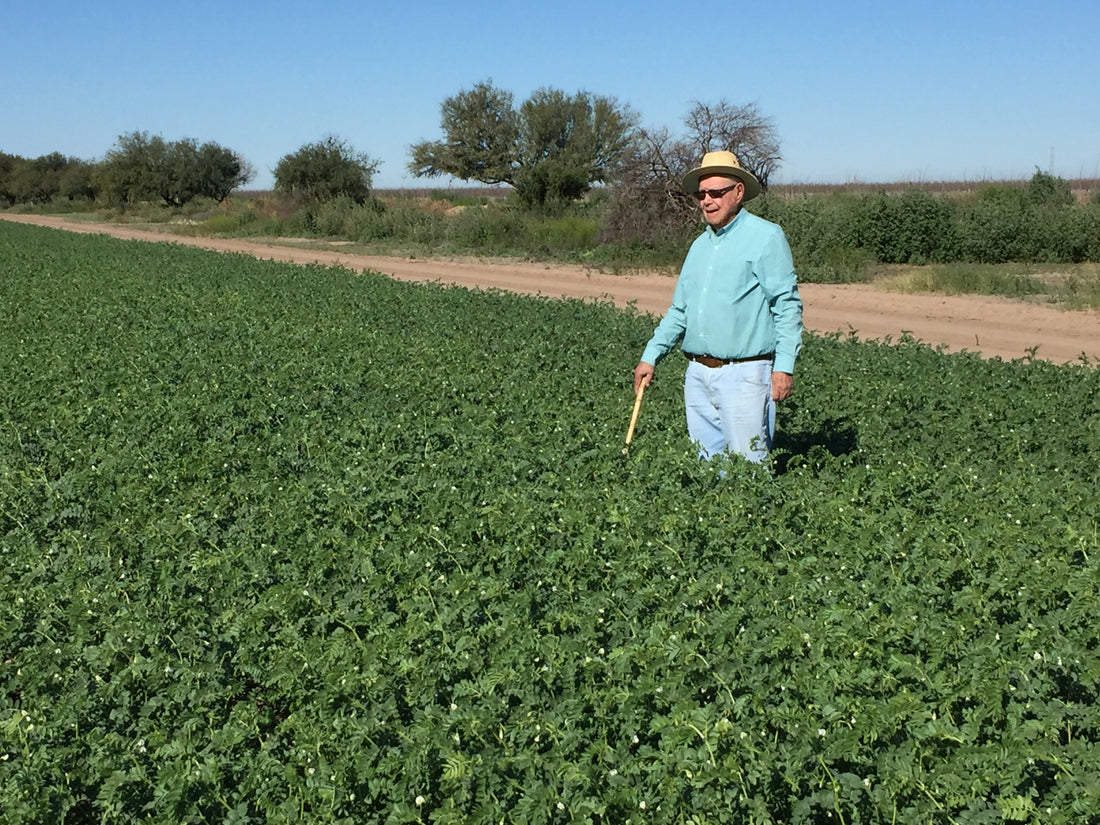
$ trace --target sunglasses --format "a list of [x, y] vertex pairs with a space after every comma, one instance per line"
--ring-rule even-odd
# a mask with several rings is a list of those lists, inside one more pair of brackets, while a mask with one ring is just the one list
[[701, 189], [695, 193], [695, 197], [702, 202], [708, 195], [714, 200], [717, 200], [721, 198], [726, 194], [734, 189], [739, 184], [735, 184], [719, 189]]

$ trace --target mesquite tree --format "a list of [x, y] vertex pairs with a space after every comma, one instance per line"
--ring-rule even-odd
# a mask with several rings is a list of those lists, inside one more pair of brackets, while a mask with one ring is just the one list
[[365, 154], [357, 151], [346, 142], [334, 136], [330, 136], [318, 142], [304, 145], [295, 152], [281, 158], [274, 171], [276, 191], [301, 194], [316, 201], [326, 201], [339, 196], [345, 196], [362, 205], [370, 197], [373, 174], [378, 170], [379, 162]]
[[490, 79], [445, 100], [441, 106], [442, 140], [421, 142], [413, 146], [408, 171], [417, 176], [450, 175], [458, 179], [492, 184], [507, 183], [515, 188], [523, 201], [533, 204], [578, 199], [594, 185], [616, 180], [623, 159], [628, 155], [636, 130], [636, 118], [632, 111], [611, 98], [580, 91], [571, 95], [549, 87], [537, 90], [516, 110], [512, 93], [495, 87]]
[[102, 196], [111, 202], [122, 204], [158, 199], [170, 206], [179, 207], [199, 197], [209, 197], [221, 202], [235, 189], [253, 178], [254, 172], [251, 166], [233, 151], [210, 142], [201, 145], [191, 138], [168, 142], [161, 136], [151, 136], [145, 132], [136, 131], [122, 136], [94, 171], [94, 180]]
[[743, 167], [755, 175], [766, 192], [769, 179], [780, 161], [779, 142], [772, 120], [761, 113], [755, 104], [737, 106], [722, 100], [714, 105], [695, 101], [683, 122], [687, 131], [675, 135], [666, 127], [638, 130], [630, 153], [621, 166], [618, 186], [608, 215], [601, 229], [601, 239], [612, 242], [663, 241], [679, 239], [697, 223], [698, 209], [696, 200], [682, 190], [681, 180], [684, 174], [699, 163], [706, 151], [733, 150]]

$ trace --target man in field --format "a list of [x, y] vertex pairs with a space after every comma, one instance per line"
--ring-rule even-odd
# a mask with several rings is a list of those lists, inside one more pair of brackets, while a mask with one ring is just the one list
[[761, 193], [759, 181], [742, 166], [731, 151], [705, 153], [701, 165], [684, 175], [683, 187], [698, 199], [707, 226], [688, 251], [675, 288], [672, 303], [643, 352], [634, 374], [634, 390], [653, 381], [656, 364], [679, 343], [688, 360], [684, 391], [688, 431], [704, 460], [731, 451], [757, 463], [765, 461], [775, 430], [775, 403], [791, 396], [795, 362], [801, 348], [802, 310], [789, 244], [781, 228], [742, 209], [742, 204]]

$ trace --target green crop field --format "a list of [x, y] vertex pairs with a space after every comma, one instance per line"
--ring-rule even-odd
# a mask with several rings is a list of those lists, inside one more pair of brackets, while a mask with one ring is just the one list
[[647, 396], [629, 455], [621, 451], [632, 403], [630, 373], [655, 321], [601, 304], [402, 284], [376, 276], [0, 223], [0, 813], [3, 823], [891, 823], [1100, 823], [1100, 488], [1100, 369], [945, 354], [910, 340], [877, 345], [840, 337], [806, 337], [796, 397], [780, 411], [781, 437], [770, 468], [700, 464], [683, 428], [680, 357], [672, 356]]

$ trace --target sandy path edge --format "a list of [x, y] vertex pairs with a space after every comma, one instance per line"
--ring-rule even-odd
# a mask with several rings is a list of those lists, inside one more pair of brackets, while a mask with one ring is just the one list
[[[906, 334], [920, 341], [954, 352], [965, 350], [989, 357], [1022, 358], [1034, 348], [1036, 357], [1057, 363], [1078, 362], [1083, 354], [1092, 364], [1100, 360], [1100, 311], [1073, 311], [986, 296], [911, 295], [888, 292], [866, 284], [801, 284], [806, 328], [821, 333], [852, 333], [865, 340], [896, 340]], [[372, 270], [401, 280], [450, 284], [472, 288], [492, 288], [548, 297], [569, 297], [608, 300], [623, 308], [632, 304], [640, 311], [660, 316], [667, 309], [675, 279], [661, 274], [611, 275], [576, 266], [486, 261], [416, 259], [349, 254], [334, 250], [319, 250], [232, 238], [191, 237], [112, 224], [79, 222], [59, 217], [0, 213], [0, 219], [84, 233], [107, 234], [120, 239], [175, 243], [281, 261], [343, 266], [354, 271]]]

